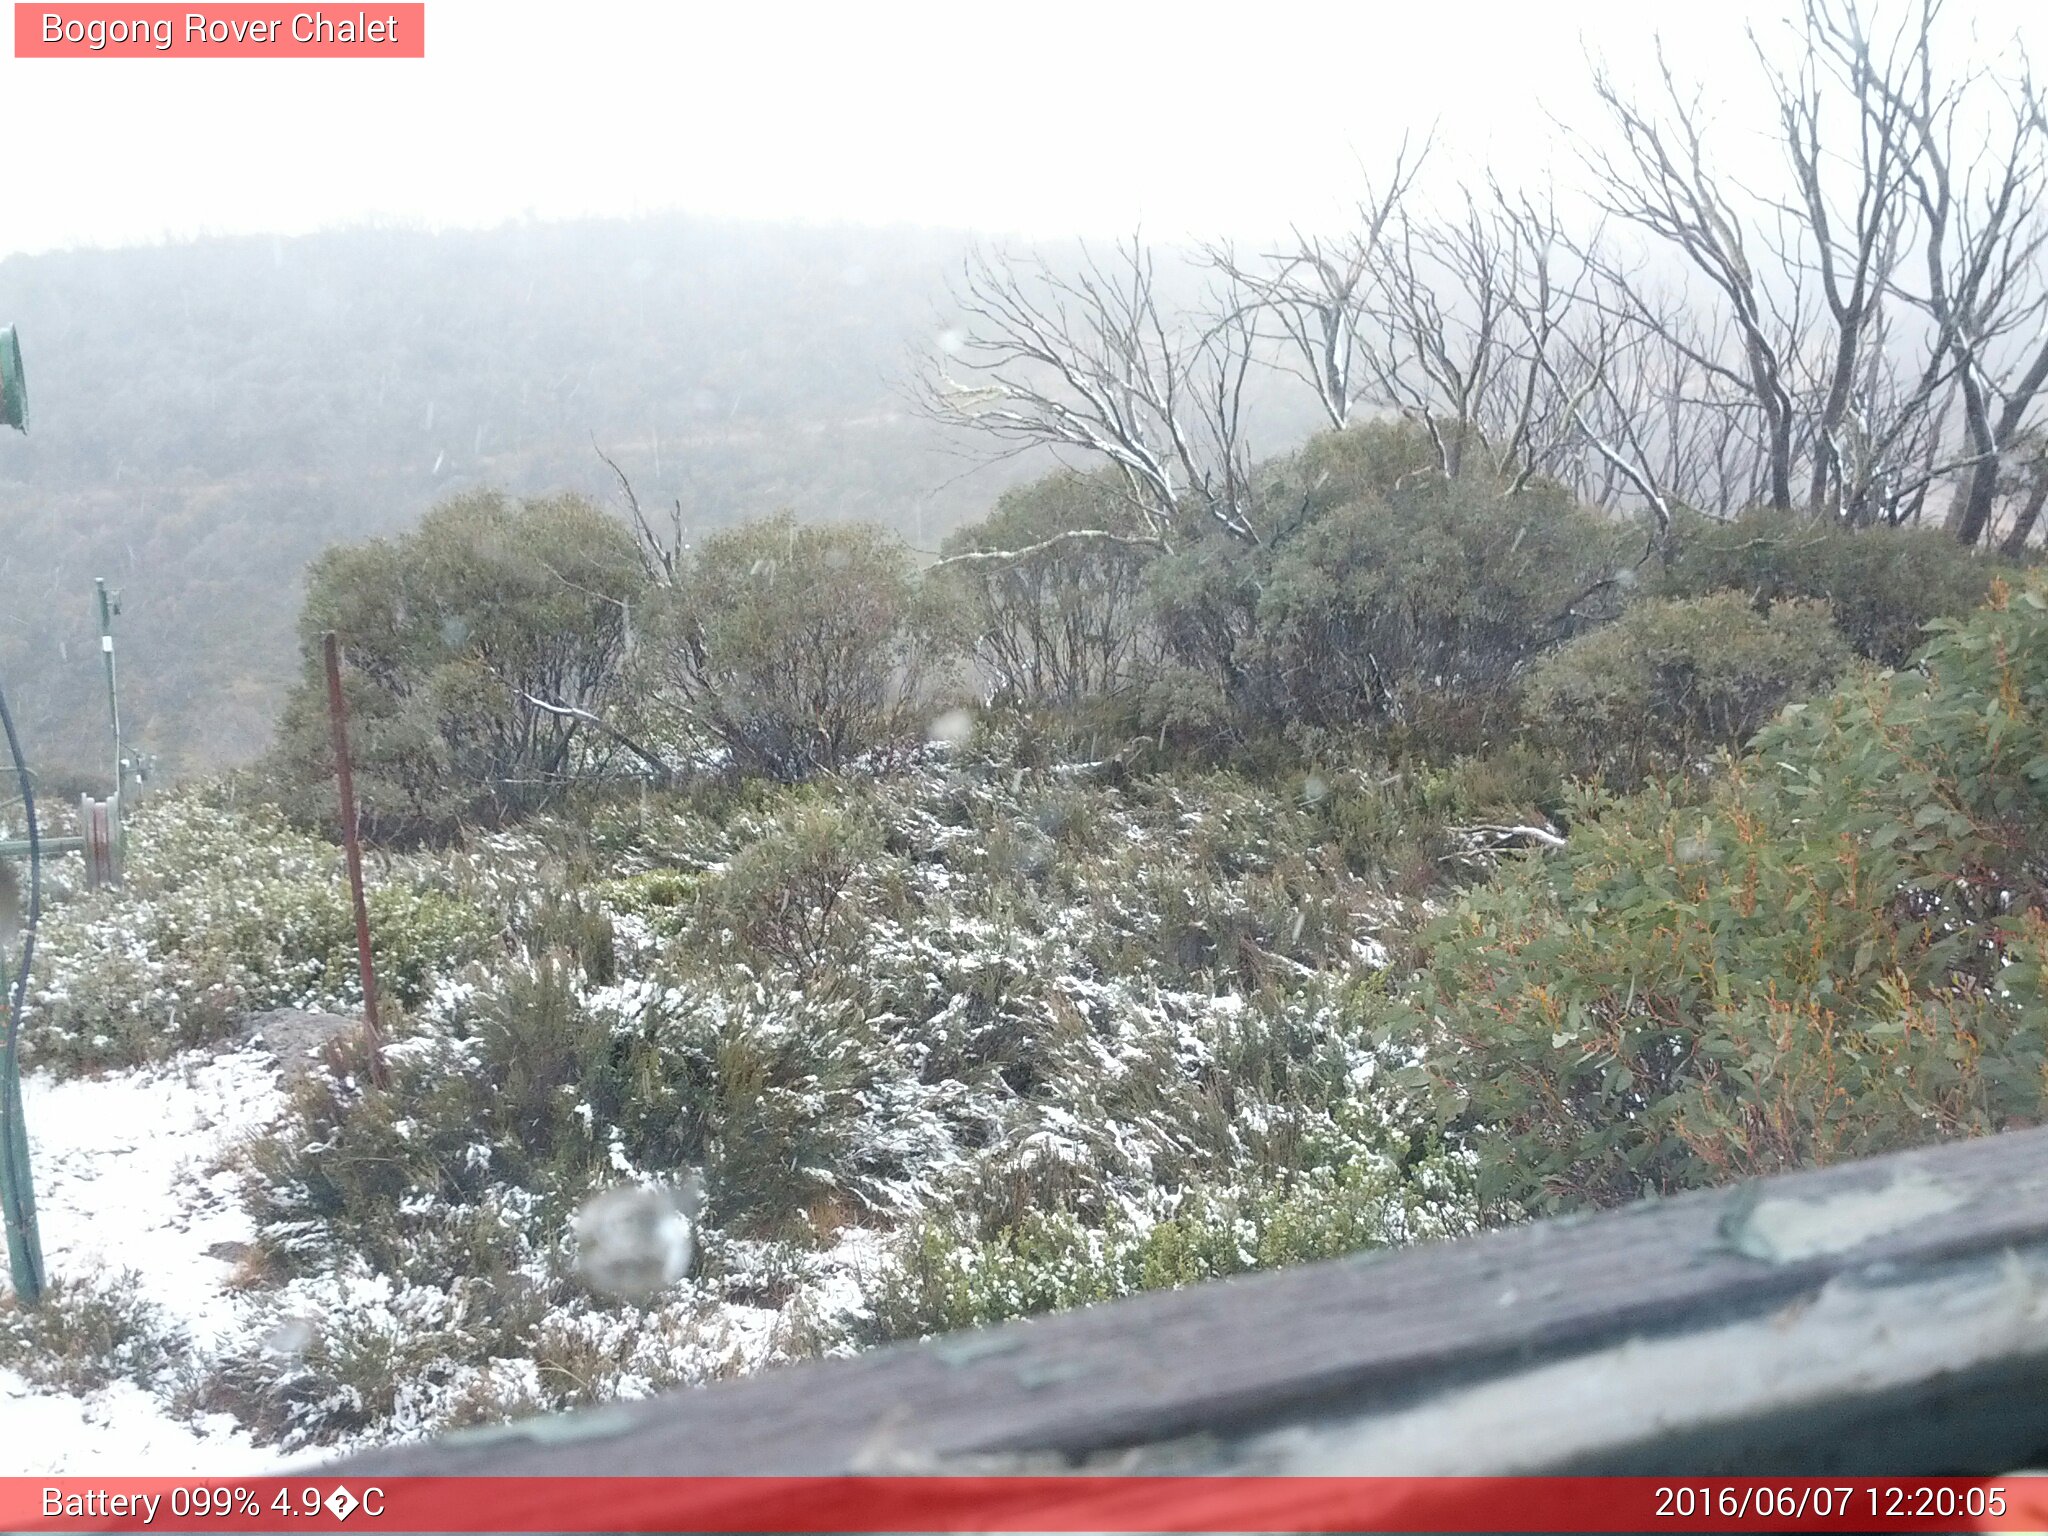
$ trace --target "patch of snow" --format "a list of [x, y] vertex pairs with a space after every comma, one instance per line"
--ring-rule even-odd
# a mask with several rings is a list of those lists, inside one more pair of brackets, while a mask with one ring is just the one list
[[155, 1396], [126, 1381], [81, 1398], [37, 1388], [10, 1372], [0, 1371], [0, 1472], [10, 1476], [75, 1476], [92, 1474], [177, 1477], [218, 1477], [271, 1472], [282, 1463], [277, 1454], [256, 1448], [228, 1415], [212, 1415], [194, 1426], [174, 1421]]
[[139, 1276], [140, 1292], [206, 1347], [233, 1330], [234, 1298], [224, 1290], [233, 1263], [207, 1252], [218, 1245], [250, 1243], [256, 1233], [237, 1197], [237, 1178], [219, 1165], [230, 1146], [273, 1122], [284, 1108], [274, 1059], [264, 1050], [246, 1050], [216, 1057], [198, 1053], [154, 1069], [97, 1078], [56, 1079], [35, 1073], [24, 1080], [23, 1093], [39, 1222], [48, 1272], [53, 1278], [84, 1277], [132, 1268]]
[[[235, 1177], [219, 1165], [229, 1147], [272, 1122], [283, 1108], [275, 1060], [260, 1048], [214, 1057], [200, 1052], [154, 1068], [96, 1078], [26, 1077], [22, 1093], [46, 1268], [52, 1280], [85, 1280], [126, 1270], [135, 1272], [139, 1292], [206, 1353], [237, 1329], [231, 1247], [252, 1241], [254, 1227], [237, 1198]], [[95, 1471], [189, 1475], [249, 1471], [275, 1462], [223, 1415], [190, 1427], [176, 1420], [161, 1399], [125, 1381], [82, 1398], [38, 1387], [0, 1371], [0, 1469], [12, 1475], [73, 1475]]]

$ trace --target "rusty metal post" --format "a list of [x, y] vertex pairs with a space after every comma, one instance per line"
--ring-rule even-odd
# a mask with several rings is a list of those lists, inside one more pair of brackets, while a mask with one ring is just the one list
[[337, 635], [332, 630], [323, 635], [323, 650], [343, 838], [353, 906], [371, 1080], [377, 1087], [385, 1086], [382, 1033], [378, 1014], [376, 985], [362, 871], [362, 862], [347, 732], [346, 709], [342, 689]]

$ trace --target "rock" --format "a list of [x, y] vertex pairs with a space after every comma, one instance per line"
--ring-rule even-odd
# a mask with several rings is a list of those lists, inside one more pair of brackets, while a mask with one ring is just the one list
[[360, 1020], [338, 1015], [281, 1008], [248, 1017], [243, 1023], [240, 1037], [245, 1043], [263, 1046], [278, 1060], [287, 1085], [322, 1067], [324, 1063], [323, 1053], [331, 1041], [360, 1028]]

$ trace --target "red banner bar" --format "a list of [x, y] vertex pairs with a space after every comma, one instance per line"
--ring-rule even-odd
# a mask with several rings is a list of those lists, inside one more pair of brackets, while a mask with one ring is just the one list
[[261, 3], [221, 3], [184, 6], [165, 4], [41, 4], [18, 0], [14, 7], [14, 54], [20, 58], [425, 58], [425, 3], [371, 3], [362, 7], [298, 6]]
[[2048, 1530], [2048, 1479], [1413, 1478], [1043, 1476], [1039, 1477], [599, 1478], [253, 1478], [234, 1480], [0, 1478], [0, 1531], [56, 1531], [727, 1532], [1492, 1532]]

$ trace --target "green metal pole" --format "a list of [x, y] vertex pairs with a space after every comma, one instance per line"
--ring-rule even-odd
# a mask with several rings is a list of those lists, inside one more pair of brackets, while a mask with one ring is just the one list
[[[39, 1305], [45, 1290], [45, 1271], [34, 1200], [28, 1144], [16, 1053], [10, 1049], [0, 1052], [0, 1118], [5, 1118], [4, 1132], [0, 1132], [0, 1209], [3, 1213], [13, 1291], [24, 1305]], [[0, 957], [0, 996], [11, 1014], [13, 1003], [5, 959]]]
[[118, 598], [111, 597], [104, 578], [96, 578], [95, 583], [100, 627], [101, 649], [103, 653], [113, 741], [114, 763], [114, 796], [118, 803], [125, 790], [126, 762], [123, 752], [121, 722], [118, 701], [116, 662], [112, 618], [119, 610]]
[[[32, 780], [23, 761], [20, 744], [4, 695], [0, 692], [0, 733], [19, 773], [31, 869], [26, 935], [23, 944], [19, 995], [9, 977], [5, 958], [0, 956], [0, 1022], [6, 1026], [0, 1044], [0, 1134], [0, 1217], [4, 1220], [13, 1288], [22, 1305], [39, 1305], [45, 1290], [45, 1270], [35, 1210], [19, 1072], [19, 1030], [39, 904], [39, 849]], [[0, 328], [0, 422], [26, 431], [27, 402], [21, 354], [16, 334], [11, 326]], [[112, 665], [109, 639], [109, 678]]]

